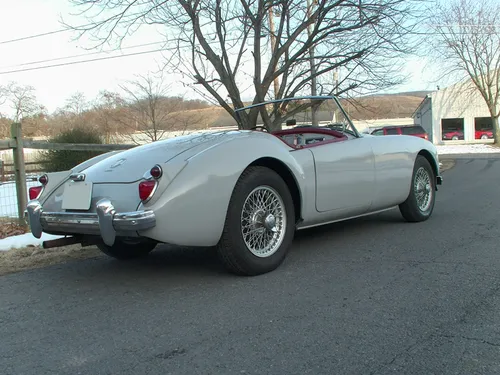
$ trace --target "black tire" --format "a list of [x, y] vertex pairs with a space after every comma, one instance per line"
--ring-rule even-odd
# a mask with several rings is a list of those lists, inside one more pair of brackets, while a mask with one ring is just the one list
[[[267, 167], [251, 166], [244, 171], [236, 184], [230, 200], [222, 236], [217, 246], [217, 252], [224, 266], [232, 273], [244, 276], [253, 276], [266, 273], [274, 270], [284, 261], [294, 237], [295, 227], [295, 217], [294, 206], [291, 194], [287, 185], [277, 173]], [[285, 212], [282, 216], [286, 219], [282, 241], [276, 251], [268, 256], [258, 256], [251, 252], [244, 239], [242, 232], [242, 212], [245, 202], [254, 189], [263, 187], [265, 189], [272, 188], [268, 190], [269, 194], [274, 194], [281, 198]], [[261, 219], [269, 213], [260, 215]]]
[[[431, 215], [434, 209], [436, 193], [436, 176], [429, 162], [425, 157], [418, 155], [415, 162], [411, 181], [410, 192], [406, 200], [401, 204], [399, 206], [400, 211], [405, 220], [409, 222], [419, 222], [427, 220]], [[417, 200], [417, 192], [415, 186], [417, 175], [421, 167], [429, 179], [430, 185], [430, 201], [426, 207], [419, 207]]]
[[119, 260], [125, 260], [141, 258], [145, 257], [156, 247], [157, 243], [151, 240], [137, 239], [126, 239], [116, 238], [115, 243], [111, 246], [101, 243], [97, 244], [97, 247], [105, 254], [111, 257], [115, 258]]

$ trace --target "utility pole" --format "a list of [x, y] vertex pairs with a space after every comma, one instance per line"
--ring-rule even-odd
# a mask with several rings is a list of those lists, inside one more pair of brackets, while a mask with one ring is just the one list
[[[276, 39], [274, 26], [273, 11], [273, 7], [272, 5], [269, 9], [269, 21], [270, 35], [271, 47], [272, 55], [275, 51], [276, 43]], [[277, 76], [274, 80], [274, 95], [275, 99], [278, 99], [279, 87], [279, 79]], [[273, 73], [277, 70], [274, 68]]]
[[[337, 98], [338, 100], [339, 84], [339, 77], [338, 66], [333, 72], [333, 79], [335, 83], [335, 95]], [[337, 122], [338, 118], [337, 120], [338, 115], [336, 114], [340, 111], [339, 110], [337, 107], [334, 111], [333, 122]]]
[[335, 83], [335, 96], [337, 96], [338, 98], [339, 86], [339, 75], [338, 66], [333, 73], [333, 75]]
[[[316, 72], [314, 58], [314, 45], [309, 46], [310, 59], [311, 83], [311, 95], [315, 96], [317, 95]], [[310, 19], [312, 12], [312, 7], [311, 0], [307, 0], [307, 18]], [[311, 114], [312, 118], [312, 125], [315, 126], [317, 125], [316, 110], [313, 106]], [[308, 36], [310, 37], [312, 33], [311, 29], [312, 25], [310, 23], [307, 28]], [[313, 0], [313, 4], [317, 1]]]

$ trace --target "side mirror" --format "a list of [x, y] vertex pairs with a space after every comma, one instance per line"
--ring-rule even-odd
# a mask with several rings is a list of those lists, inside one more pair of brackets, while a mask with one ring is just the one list
[[289, 119], [286, 121], [286, 125], [288, 126], [292, 126], [296, 125], [296, 119]]

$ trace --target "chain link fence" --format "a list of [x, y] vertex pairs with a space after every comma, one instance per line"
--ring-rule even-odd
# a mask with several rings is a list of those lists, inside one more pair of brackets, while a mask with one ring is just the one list
[[[15, 171], [12, 152], [9, 150], [0, 153], [0, 218], [18, 218], [18, 213], [17, 194], [15, 178]], [[37, 177], [44, 173], [43, 163], [39, 162], [37, 158], [38, 153], [37, 150], [25, 149], [24, 156], [25, 160], [26, 178], [27, 192], [29, 188], [38, 184]]]

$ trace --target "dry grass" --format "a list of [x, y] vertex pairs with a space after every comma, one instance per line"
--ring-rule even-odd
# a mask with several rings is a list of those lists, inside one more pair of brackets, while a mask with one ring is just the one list
[[71, 245], [58, 248], [44, 249], [40, 247], [29, 247], [16, 249], [12, 249], [8, 251], [0, 251], [0, 276], [31, 269], [39, 268], [62, 263], [69, 261], [87, 259], [102, 256], [104, 255], [97, 247], [93, 246], [83, 248], [79, 245]]
[[0, 217], [0, 239], [16, 235], [20, 235], [29, 232], [27, 225], [21, 225], [18, 220], [14, 218]]

